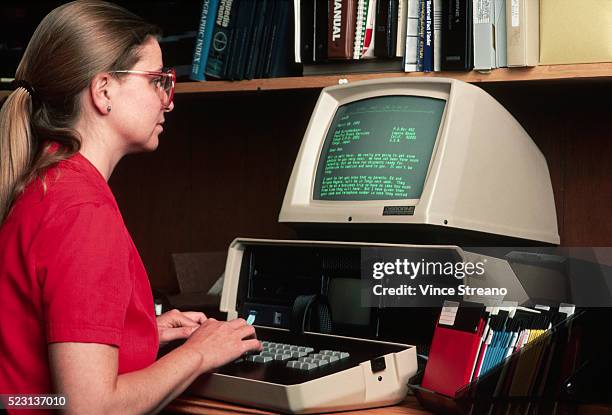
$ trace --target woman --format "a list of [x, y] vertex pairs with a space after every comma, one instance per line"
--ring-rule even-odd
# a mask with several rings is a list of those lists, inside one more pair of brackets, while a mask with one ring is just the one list
[[[16, 73], [16, 87], [4, 103], [0, 113], [0, 355], [0, 394], [60, 392], [68, 397], [68, 413], [144, 413], [158, 410], [183, 391], [199, 375], [231, 361], [248, 351], [262, 348], [253, 331], [242, 319], [222, 323], [198, 313], [169, 312], [155, 321], [151, 291], [146, 272], [125, 226], [107, 182], [116, 164], [125, 154], [156, 149], [166, 113], [173, 110], [174, 73], [162, 70], [162, 57], [155, 27], [116, 5], [95, 1], [78, 1], [61, 6], [45, 17], [32, 37]], [[155, 362], [159, 342], [187, 337], [185, 344]]]

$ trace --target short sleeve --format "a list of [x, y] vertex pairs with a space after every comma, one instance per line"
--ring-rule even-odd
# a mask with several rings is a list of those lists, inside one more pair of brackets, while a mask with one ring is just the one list
[[42, 302], [45, 319], [47, 342], [74, 342], [99, 343], [120, 346], [126, 313], [132, 293], [133, 286], [128, 235], [120, 215], [112, 205], [101, 203], [85, 203], [67, 209], [40, 230], [37, 239], [37, 276], [42, 288]]

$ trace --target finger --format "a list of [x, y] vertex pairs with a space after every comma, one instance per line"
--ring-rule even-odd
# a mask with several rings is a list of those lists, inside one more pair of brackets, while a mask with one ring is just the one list
[[200, 326], [196, 326], [188, 327], [168, 328], [160, 330], [159, 335], [159, 339], [160, 343], [163, 343], [179, 339], [185, 339], [191, 336], [191, 334]]
[[194, 320], [187, 316], [183, 313], [179, 313], [181, 314], [174, 315], [172, 321], [172, 326], [177, 327], [188, 327], [199, 326], [200, 324], [198, 321]]
[[258, 351], [262, 349], [262, 346], [260, 341], [256, 339], [248, 339], [250, 340], [245, 340], [241, 342], [241, 345], [243, 349], [243, 353], [245, 353], [249, 351]]
[[252, 326], [247, 325], [236, 330], [241, 339], [252, 338], [256, 338], [255, 332], [255, 328]]
[[236, 318], [236, 319], [229, 321], [228, 324], [231, 327], [235, 329], [239, 328], [246, 325], [247, 324], [245, 320], [241, 318]]
[[205, 314], [201, 312], [188, 311], [183, 313], [185, 316], [198, 323], [198, 324], [202, 324], [207, 318]]

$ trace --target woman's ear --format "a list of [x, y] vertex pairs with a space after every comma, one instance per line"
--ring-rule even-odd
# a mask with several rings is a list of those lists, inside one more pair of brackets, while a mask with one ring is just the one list
[[94, 106], [100, 114], [105, 115], [111, 112], [112, 106], [111, 98], [114, 87], [114, 80], [109, 73], [100, 73], [94, 77], [90, 84], [89, 92]]

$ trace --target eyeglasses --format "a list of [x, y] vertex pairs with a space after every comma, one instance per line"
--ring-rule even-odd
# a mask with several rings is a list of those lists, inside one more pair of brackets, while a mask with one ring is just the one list
[[155, 71], [127, 70], [120, 70], [108, 72], [112, 74], [132, 74], [149, 76], [154, 77], [153, 81], [157, 92], [165, 109], [168, 109], [173, 101], [174, 92], [176, 81], [176, 72], [174, 68], [168, 68], [159, 72]]

